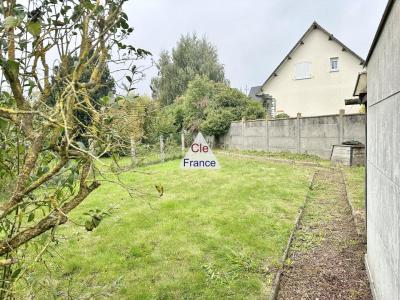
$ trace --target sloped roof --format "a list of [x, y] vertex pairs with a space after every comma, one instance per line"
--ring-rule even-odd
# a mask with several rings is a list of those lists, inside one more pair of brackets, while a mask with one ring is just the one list
[[365, 71], [358, 73], [357, 81], [354, 89], [353, 96], [359, 96], [362, 94], [366, 94], [367, 92], [367, 72]]
[[359, 60], [360, 60], [360, 64], [365, 64], [365, 60], [349, 48], [336, 38], [334, 36], [321, 26], [315, 21], [314, 21], [308, 29], [285, 57], [277, 67], [262, 85], [263, 87], [272, 77], [276, 76], [277, 71], [279, 70], [281, 66], [285, 63], [287, 59], [290, 59], [293, 53], [300, 45], [304, 44], [304, 40], [313, 30], [318, 29], [325, 33], [325, 34], [329, 36], [329, 40], [335, 41], [338, 44], [343, 48], [343, 50], [348, 52], [354, 56]]
[[259, 99], [257, 94], [261, 91], [261, 86], [253, 86], [255, 87], [251, 87], [248, 95], [250, 97], [253, 99], [257, 100]]

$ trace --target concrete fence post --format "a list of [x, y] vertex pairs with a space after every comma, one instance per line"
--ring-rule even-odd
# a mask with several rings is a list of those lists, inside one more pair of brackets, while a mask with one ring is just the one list
[[241, 122], [242, 126], [242, 150], [245, 150], [245, 118], [242, 118]]
[[266, 151], [268, 152], [270, 151], [269, 146], [269, 119], [267, 115], [265, 122], [265, 125], [266, 129], [265, 127], [266, 147]]
[[345, 111], [344, 109], [340, 109], [339, 112], [339, 144], [342, 144], [344, 141], [344, 117]]
[[301, 140], [300, 131], [301, 133], [300, 128], [300, 123], [301, 113], [297, 113], [297, 124], [296, 128], [297, 130], [296, 134], [297, 140], [297, 153], [301, 153]]

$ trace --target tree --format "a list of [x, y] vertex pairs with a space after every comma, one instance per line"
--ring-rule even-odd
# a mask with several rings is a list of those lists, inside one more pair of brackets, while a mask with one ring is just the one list
[[[155, 119], [157, 118], [158, 106], [153, 100], [146, 96], [136, 96], [138, 97], [128, 96], [124, 98], [120, 98], [110, 110], [108, 116], [113, 119], [111, 126], [115, 136], [118, 136], [120, 141], [122, 142], [121, 148], [129, 147], [133, 164], [136, 164], [136, 153], [137, 145], [144, 140], [147, 141], [153, 139], [154, 125]], [[128, 151], [122, 151], [124, 155]]]
[[218, 60], [217, 49], [204, 38], [198, 38], [196, 34], [183, 36], [182, 35], [171, 55], [167, 51], [163, 51], [157, 64], [158, 72], [158, 76], [153, 78], [151, 84], [154, 98], [158, 99], [163, 106], [172, 104], [176, 98], [182, 95], [186, 90], [190, 81], [197, 75], [201, 75], [216, 82], [226, 82], [224, 74], [224, 66]]
[[[95, 108], [91, 99], [98, 89], [107, 63], [116, 63], [132, 75], [126, 77], [128, 84], [132, 82], [135, 61], [148, 53], [123, 42], [133, 29], [128, 26], [126, 14], [122, 10], [123, 0], [80, 1], [68, 0], [47, 0], [27, 1], [27, 7], [13, 0], [5, 0], [0, 3], [0, 66], [1, 72], [0, 111], [0, 175], [9, 185], [0, 204], [0, 266], [4, 269], [0, 276], [0, 299], [12, 298], [12, 284], [24, 275], [33, 261], [27, 262], [24, 251], [33, 242], [37, 251], [36, 262], [56, 239], [55, 233], [57, 228], [69, 220], [69, 214], [93, 191], [100, 186], [101, 175], [96, 163], [103, 153], [118, 151], [118, 144], [110, 130], [111, 118], [107, 117], [109, 96], [99, 99], [104, 106], [99, 110]], [[62, 82], [63, 90], [52, 95], [52, 77]], [[77, 116], [80, 111], [89, 115], [91, 123], [83, 126]], [[97, 226], [102, 213], [93, 216], [90, 229]], [[52, 68], [50, 57], [59, 63], [58, 68]], [[78, 136], [86, 137], [88, 145], [80, 142]], [[69, 57], [78, 57], [71, 68]], [[112, 59], [115, 53], [118, 59]]]
[[[101, 102], [102, 98], [116, 92], [115, 80], [111, 75], [108, 64], [105, 64], [100, 76], [100, 79], [97, 85], [89, 93], [90, 104], [94, 109], [99, 110], [103, 106]], [[54, 72], [57, 76], [53, 75], [51, 79], [51, 87], [52, 85], [50, 103], [54, 105], [59, 94], [62, 93], [67, 83], [64, 79], [73, 70], [74, 66], [79, 60], [78, 56], [71, 57], [67, 56], [65, 59], [65, 67], [61, 68], [59, 65], [55, 65]], [[82, 126], [88, 126], [92, 121], [89, 114], [84, 110], [81, 110], [77, 112], [76, 116]], [[81, 77], [79, 80], [84, 83], [88, 83], [94, 68], [94, 65], [89, 64], [87, 68], [83, 70]], [[89, 55], [92, 56], [93, 52]], [[83, 141], [87, 144], [86, 140]]]
[[197, 132], [201, 130], [208, 135], [220, 136], [226, 133], [232, 121], [242, 120], [242, 118], [251, 119], [261, 118], [265, 116], [265, 111], [261, 104], [253, 100], [238, 90], [227, 86], [226, 84], [215, 82], [204, 77], [199, 76], [190, 82], [188, 88], [183, 96], [178, 100], [182, 103], [183, 127], [190, 132]]

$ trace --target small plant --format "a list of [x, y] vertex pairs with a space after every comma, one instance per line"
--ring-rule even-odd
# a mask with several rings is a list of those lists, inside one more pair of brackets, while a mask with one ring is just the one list
[[84, 226], [87, 231], [91, 231], [97, 227], [98, 227], [103, 218], [111, 215], [110, 212], [111, 211], [102, 211], [99, 209], [95, 209], [97, 210], [88, 210], [90, 211], [83, 214], [90, 217], [88, 220], [87, 219]]
[[284, 113], [280, 113], [276, 115], [275, 118], [276, 119], [288, 119], [290, 116], [288, 114]]
[[227, 282], [226, 276], [222, 273], [216, 270], [214, 266], [210, 264], [205, 264], [203, 265], [202, 266], [202, 270], [203, 269], [207, 276], [207, 280], [210, 281], [220, 284], [226, 284]]

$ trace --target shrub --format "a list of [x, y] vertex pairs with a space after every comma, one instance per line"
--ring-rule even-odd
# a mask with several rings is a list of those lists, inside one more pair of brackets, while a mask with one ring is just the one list
[[289, 115], [285, 113], [280, 113], [276, 115], [275, 118], [276, 119], [285, 119], [289, 118]]

